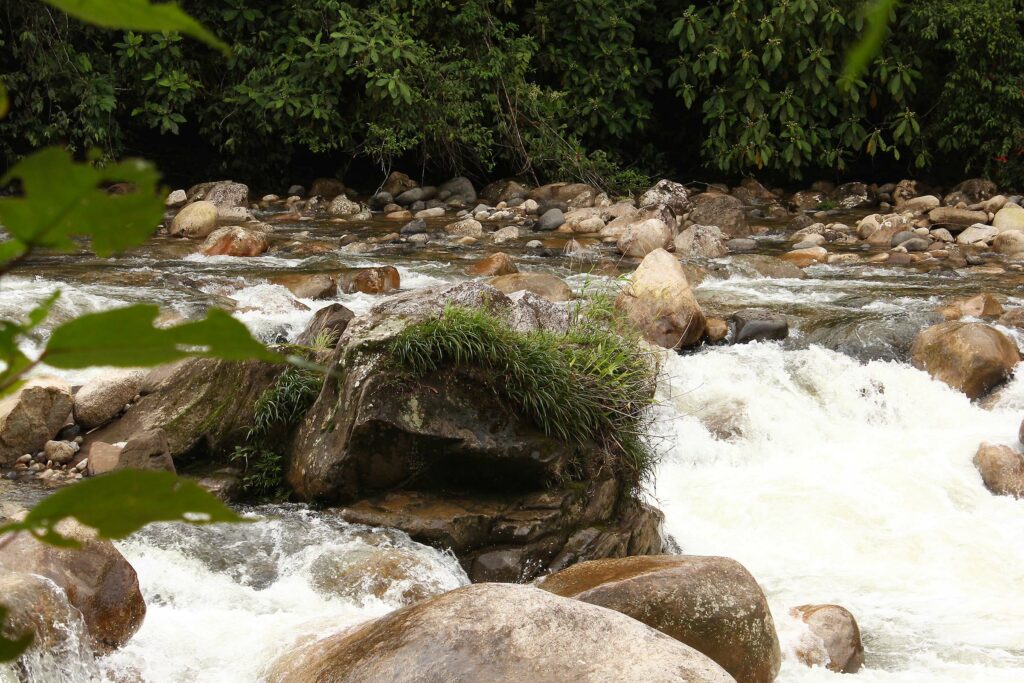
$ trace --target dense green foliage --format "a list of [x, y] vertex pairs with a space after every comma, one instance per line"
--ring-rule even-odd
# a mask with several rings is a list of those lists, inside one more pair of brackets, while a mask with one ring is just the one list
[[401, 366], [416, 375], [428, 374], [448, 365], [490, 368], [500, 380], [493, 388], [548, 434], [592, 448], [596, 442], [600, 449], [588, 455], [601, 461], [597, 467], [588, 468], [592, 463], [583, 463], [583, 470], [596, 470], [606, 463], [623, 478], [630, 490], [638, 491], [651, 476], [657, 459], [646, 438], [657, 367], [633, 333], [612, 327], [605, 316], [583, 314], [566, 335], [543, 331], [519, 334], [499, 318], [484, 310], [450, 307], [439, 317], [408, 327], [390, 344], [389, 353]]
[[171, 175], [194, 180], [216, 172], [267, 185], [308, 176], [310, 165], [328, 173], [400, 167], [439, 175], [450, 172], [523, 174], [531, 179], [576, 178], [627, 187], [638, 179], [621, 171], [729, 176], [760, 171], [781, 180], [878, 168], [890, 173], [989, 174], [1016, 184], [1022, 179], [1024, 59], [1021, 18], [1024, 0], [925, 0], [897, 3], [882, 50], [858, 78], [844, 78], [845, 56], [865, 29], [865, 0], [589, 0], [574, 2], [490, 0], [334, 0], [183, 2], [183, 7], [232, 46], [231, 59], [172, 34], [118, 33], [87, 27], [33, 0], [6, 3], [0, 18], [0, 74], [11, 93], [12, 113], [0, 126], [0, 151], [8, 162], [42, 144], [63, 142], [78, 150], [96, 147], [112, 158], [128, 152], [154, 156]]

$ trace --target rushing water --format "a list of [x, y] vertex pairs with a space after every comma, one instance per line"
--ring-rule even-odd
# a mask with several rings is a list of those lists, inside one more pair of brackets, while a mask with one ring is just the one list
[[[705, 309], [719, 313], [756, 305], [787, 314], [793, 329], [787, 342], [707, 349], [690, 355], [667, 355], [659, 393], [657, 442], [665, 455], [653, 496], [666, 515], [666, 528], [686, 553], [729, 555], [746, 565], [767, 591], [786, 655], [780, 680], [790, 682], [836, 680], [836, 674], [799, 665], [791, 651], [803, 629], [787, 610], [800, 604], [836, 602], [858, 617], [867, 650], [861, 681], [1024, 681], [1024, 501], [990, 495], [970, 462], [979, 442], [1013, 443], [1024, 408], [1024, 377], [1019, 377], [982, 408], [904, 363], [909, 342], [942, 300], [987, 291], [1005, 295], [1010, 305], [1021, 305], [1021, 274], [820, 266], [805, 280], [769, 280], [740, 275], [707, 279], [697, 290]], [[300, 507], [254, 509], [263, 521], [226, 530], [162, 527], [150, 529], [120, 545], [138, 571], [149, 610], [143, 628], [124, 649], [86, 667], [89, 676], [152, 681], [250, 681], [294, 641], [376, 616], [401, 605], [402, 582], [377, 595], [367, 586], [326, 593], [317, 576], [323, 564], [396, 548], [413, 558], [414, 581], [437, 590], [460, 586], [467, 580], [452, 557], [410, 542], [403, 534], [358, 529]], [[251, 259], [197, 257], [180, 241], [158, 240], [123, 259], [37, 257], [20, 276], [0, 283], [0, 317], [21, 311], [59, 285], [64, 291], [55, 319], [139, 301], [157, 301], [184, 318], [231, 299], [235, 315], [266, 341], [293, 337], [322, 303], [297, 299], [265, 278], [280, 271], [305, 272], [384, 263], [399, 266], [404, 289], [461, 279], [464, 265], [480, 252], [389, 249], [372, 255], [268, 256]], [[555, 272], [579, 290], [624, 268], [612, 262], [589, 267], [598, 277], [567, 268], [562, 258], [544, 258], [508, 246], [523, 269]], [[340, 230], [337, 225], [306, 224], [283, 228], [325, 239]], [[377, 298], [346, 294], [337, 299], [357, 312], [366, 311]], [[724, 276], [732, 270], [728, 257], [708, 265]]]

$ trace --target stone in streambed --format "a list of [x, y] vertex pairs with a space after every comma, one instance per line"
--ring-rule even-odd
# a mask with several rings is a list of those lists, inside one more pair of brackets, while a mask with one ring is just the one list
[[927, 328], [919, 333], [911, 349], [911, 359], [914, 366], [928, 372], [931, 376], [964, 393], [971, 399], [978, 398], [1010, 376], [1014, 367], [1020, 360], [1020, 354], [1014, 342], [997, 330], [981, 323], [970, 323], [959, 321], [950, 321]]
[[583, 562], [538, 580], [538, 587], [564, 597], [569, 597], [620, 612], [652, 627], [701, 652], [716, 662], [740, 683], [771, 683], [780, 669], [781, 652], [771, 613], [764, 592], [745, 568], [730, 558], [693, 556], [648, 556]]
[[75, 395], [74, 416], [75, 422], [87, 430], [95, 428], [114, 418], [137, 395], [146, 371], [140, 370], [114, 370], [94, 378], [85, 383]]
[[744, 309], [733, 314], [731, 318], [734, 329], [733, 343], [746, 343], [756, 341], [776, 341], [786, 339], [789, 331], [788, 322], [784, 316], [761, 309]]
[[673, 232], [664, 221], [656, 218], [651, 218], [630, 224], [619, 238], [616, 245], [619, 252], [627, 257], [642, 258], [654, 251], [667, 249], [672, 242]]
[[167, 232], [172, 236], [195, 238], [205, 238], [216, 229], [218, 217], [218, 209], [216, 205], [210, 202], [198, 201], [184, 207], [174, 216]]
[[796, 653], [799, 659], [809, 666], [823, 666], [834, 672], [841, 673], [856, 673], [864, 663], [864, 650], [858, 625], [852, 614], [846, 609], [838, 605], [827, 604], [825, 605], [805, 605], [793, 608], [790, 615], [800, 619], [807, 625], [808, 629], [797, 646]]
[[400, 272], [393, 266], [376, 267], [357, 269], [339, 272], [337, 276], [338, 289], [345, 293], [361, 292], [368, 294], [383, 294], [397, 291], [401, 285]]
[[492, 277], [511, 274], [519, 272], [512, 258], [507, 254], [503, 252], [498, 252], [491, 255], [467, 268], [467, 274], [475, 276], [487, 276]]
[[572, 291], [564, 281], [552, 275], [545, 273], [528, 273], [519, 272], [491, 278], [487, 284], [506, 294], [510, 294], [520, 291], [529, 291], [550, 301], [558, 303], [569, 301], [572, 297]]
[[337, 342], [351, 320], [355, 317], [353, 312], [340, 304], [336, 303], [325, 307], [317, 311], [305, 329], [296, 340], [297, 345], [311, 347], [318, 338], [322, 339], [327, 338], [331, 347]]
[[679, 261], [663, 249], [657, 249], [645, 257], [616, 301], [616, 305], [643, 333], [648, 340], [664, 348], [684, 348], [694, 345], [703, 337], [705, 329], [705, 318], [692, 292], [684, 270]]
[[28, 381], [12, 395], [0, 400], [0, 464], [7, 465], [26, 453], [35, 453], [41, 450], [46, 442], [52, 439], [63, 426], [72, 411], [73, 403], [70, 387], [61, 380], [53, 378], [37, 378]]
[[[982, 443], [972, 461], [981, 475], [985, 485], [993, 494], [1024, 498], [1024, 456], [1008, 446]], [[1020, 436], [1024, 438], [1024, 423], [1022, 423]]]
[[269, 249], [269, 242], [263, 230], [247, 226], [231, 226], [218, 229], [209, 234], [202, 247], [202, 252], [208, 256], [218, 256], [249, 257], [261, 255]]
[[446, 683], [453, 681], [484, 681], [491, 683], [551, 682], [604, 683], [612, 681], [642, 681], [646, 683], [727, 683], [733, 679], [715, 663], [697, 651], [649, 627], [613, 611], [567, 599], [527, 586], [480, 584], [455, 590], [394, 612], [352, 630], [346, 630], [287, 652], [271, 665], [267, 679], [282, 683], [300, 683], [329, 680], [335, 683]]
[[161, 429], [155, 429], [136, 434], [123, 445], [111, 444], [97, 441], [90, 443], [87, 454], [89, 474], [93, 476], [126, 469], [176, 472], [166, 433]]
[[985, 293], [968, 298], [956, 300], [937, 310], [947, 320], [956, 320], [964, 317], [987, 318], [997, 318], [1005, 312], [1002, 306], [991, 294]]
[[37, 575], [50, 580], [66, 595], [68, 600], [82, 615], [89, 637], [89, 643], [94, 651], [104, 653], [123, 645], [140, 627], [147, 610], [134, 569], [109, 541], [95, 539], [89, 529], [69, 519], [58, 524], [57, 531], [81, 543], [77, 548], [61, 548], [45, 544], [26, 534], [16, 536], [0, 550], [0, 568], [10, 573]]
[[298, 298], [319, 300], [334, 298], [337, 294], [337, 282], [331, 275], [320, 273], [311, 274], [290, 274], [271, 277], [271, 282], [285, 287]]

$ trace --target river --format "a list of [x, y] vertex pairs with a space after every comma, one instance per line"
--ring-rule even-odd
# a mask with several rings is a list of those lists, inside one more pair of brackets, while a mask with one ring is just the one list
[[[705, 279], [695, 291], [706, 310], [719, 313], [756, 305], [787, 314], [793, 331], [786, 342], [712, 348], [665, 358], [658, 394], [656, 444], [664, 456], [650, 497], [666, 514], [666, 530], [686, 553], [732, 556], [749, 568], [768, 594], [785, 652], [780, 682], [831, 681], [840, 675], [800, 665], [791, 651], [802, 632], [788, 608], [807, 603], [837, 602], [855, 613], [864, 636], [867, 663], [857, 678], [865, 682], [1024, 681], [1024, 502], [989, 494], [970, 461], [980, 442], [1013, 443], [1024, 411], [1024, 377], [1019, 377], [981, 407], [905, 363], [906, 347], [940, 301], [981, 292], [1001, 293], [1011, 305], [1023, 305], [1021, 272], [994, 274], [853, 266], [812, 266], [807, 280], [751, 278], [728, 257], [707, 264], [719, 277]], [[327, 598], [316, 587], [317, 558], [363, 552], [368, 547], [401, 547], [420, 559], [419, 579], [442, 590], [468, 582], [454, 558], [391, 532], [369, 532], [297, 506], [250, 508], [261, 521], [224, 530], [155, 526], [118, 545], [139, 575], [149, 611], [142, 629], [125, 648], [96, 662], [40, 661], [35, 673], [40, 681], [83, 679], [218, 682], [251, 681], [296, 639], [381, 615], [401, 604], [395, 595], [354, 594]], [[286, 289], [266, 281], [273, 273], [327, 271], [341, 267], [395, 264], [406, 290], [456, 280], [481, 251], [388, 246], [370, 255], [329, 254], [300, 258], [280, 254], [246, 259], [196, 256], [195, 243], [159, 238], [126, 256], [102, 260], [88, 255], [35, 257], [0, 285], [0, 317], [19, 313], [57, 286], [64, 292], [53, 320], [140, 301], [158, 301], [176, 317], [189, 318], [233, 298], [235, 315], [267, 342], [293, 338], [323, 301], [296, 300]], [[611, 283], [624, 264], [567, 264], [564, 258], [539, 255], [508, 247], [522, 270], [542, 270], [564, 277], [578, 291]], [[280, 226], [278, 232], [301, 239], [337, 239], [345, 225], [315, 222]], [[360, 294], [336, 298], [359, 314], [379, 298]], [[759, 251], [776, 254], [781, 243], [767, 237]], [[378, 234], [393, 228], [378, 220], [362, 230]]]

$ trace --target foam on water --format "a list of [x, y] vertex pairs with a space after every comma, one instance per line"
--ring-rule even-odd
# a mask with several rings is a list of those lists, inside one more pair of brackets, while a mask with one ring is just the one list
[[368, 592], [351, 598], [332, 596], [314, 588], [318, 562], [386, 548], [400, 548], [419, 557], [415, 581], [440, 593], [469, 583], [454, 557], [415, 543], [399, 532], [372, 531], [290, 506], [258, 509], [264, 520], [253, 524], [198, 528], [181, 525], [156, 525], [118, 545], [137, 571], [148, 609], [142, 628], [125, 647], [99, 662], [112, 678], [136, 672], [145, 681], [188, 681], [196, 683], [231, 683], [260, 680], [264, 669], [299, 640], [331, 634], [398, 608], [400, 590], [389, 591], [379, 599]]
[[[921, 372], [898, 363], [861, 363], [819, 347], [789, 352], [774, 344], [756, 344], [667, 359], [659, 410], [667, 454], [659, 472], [656, 496], [666, 515], [666, 527], [686, 553], [724, 555], [743, 562], [767, 591], [787, 651], [801, 630], [789, 622], [788, 609], [799, 604], [834, 602], [848, 607], [860, 621], [867, 650], [866, 670], [857, 676], [862, 681], [1024, 681], [1024, 502], [988, 493], [971, 461], [980, 442], [1013, 443], [1022, 414], [1002, 407], [988, 412]], [[824, 670], [808, 670], [788, 656], [780, 681], [826, 680], [833, 675]], [[1024, 396], [1024, 383], [1018, 379], [1004, 391], [1003, 404], [1014, 404]]]

